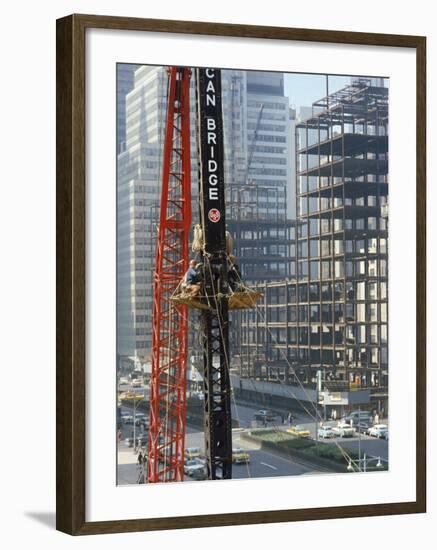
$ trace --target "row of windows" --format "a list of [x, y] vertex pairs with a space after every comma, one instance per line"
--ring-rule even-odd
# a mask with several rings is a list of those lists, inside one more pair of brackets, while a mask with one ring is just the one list
[[256, 140], [256, 142], [263, 141], [268, 142], [285, 143], [286, 141], [286, 137], [282, 136], [278, 136], [268, 135], [260, 134], [262, 135], [257, 135]]
[[[268, 131], [281, 132], [285, 132], [286, 127], [284, 126], [286, 125], [267, 124], [249, 123], [247, 125], [248, 130]], [[256, 139], [259, 139], [258, 135]]]
[[366, 174], [361, 176], [353, 177], [323, 176], [312, 176], [310, 175], [298, 176], [297, 180], [298, 182], [298, 193], [303, 193], [308, 191], [312, 191], [330, 186], [339, 184], [343, 182], [372, 183], [387, 183], [388, 177], [387, 175]]
[[387, 302], [351, 303], [350, 302], [345, 304], [341, 303], [317, 305], [317, 304], [293, 306], [293, 305], [274, 307], [268, 307], [266, 317], [267, 323], [309, 323], [342, 323], [347, 322], [370, 323], [387, 323]]
[[260, 109], [262, 106], [266, 109], [275, 109], [284, 110], [286, 109], [286, 105], [285, 103], [273, 102], [268, 102], [256, 100], [248, 100], [247, 102], [247, 106], [250, 107], [254, 107]]
[[283, 147], [267, 146], [258, 145], [253, 148], [254, 152], [274, 153], [279, 154], [285, 154], [287, 150]]
[[287, 163], [287, 159], [282, 157], [260, 157], [254, 156], [252, 159], [252, 163], [255, 164], [273, 164], [286, 165]]
[[338, 277], [358, 277], [362, 276], [377, 277], [387, 277], [388, 273], [387, 266], [387, 260], [383, 259], [368, 259], [370, 260], [361, 259], [353, 261], [349, 260], [346, 261], [342, 260], [313, 260], [309, 261], [305, 259], [298, 262], [298, 275], [301, 277], [306, 277], [309, 275], [310, 279]]
[[[337, 208], [343, 206], [351, 206], [374, 207], [378, 206], [377, 197], [373, 195], [369, 195], [367, 196], [358, 197], [354, 199], [353, 198], [345, 198], [344, 202], [342, 197], [336, 197], [332, 198], [328, 197], [306, 197], [300, 198], [300, 208], [302, 213], [309, 213], [321, 211], [333, 208]], [[380, 204], [385, 204], [387, 201], [380, 201]]]
[[274, 238], [292, 240], [294, 239], [294, 228], [269, 227], [271, 228], [267, 228], [252, 230], [242, 230], [240, 234], [240, 239], [245, 239], [262, 240], [260, 239]]
[[[303, 365], [328, 365], [336, 367], [345, 367], [346, 365], [350, 368], [379, 368], [387, 365], [387, 360], [388, 356], [387, 347], [377, 347], [361, 348], [358, 350], [351, 348], [344, 350], [325, 349], [321, 350], [316, 348], [309, 349], [304, 347], [283, 349], [273, 346], [269, 346], [266, 351], [267, 360], [272, 362], [279, 361], [283, 361], [285, 357], [294, 362], [295, 361]], [[377, 378], [373, 372], [369, 377], [369, 383], [372, 385], [377, 385]], [[365, 375], [362, 375], [362, 381], [365, 385]], [[303, 371], [300, 379], [305, 379]]]
[[362, 348], [363, 345], [369, 345], [387, 344], [387, 324], [380, 325], [361, 325], [344, 327], [323, 325], [322, 327], [318, 326], [304, 327], [289, 327], [285, 328], [275, 327], [269, 327], [268, 331], [263, 329], [256, 331], [256, 329], [250, 330], [246, 329], [243, 333], [243, 345], [248, 343], [269, 344], [307, 345], [322, 346], [353, 346]]
[[347, 218], [344, 220], [341, 218], [325, 218], [319, 219], [317, 218], [305, 219], [301, 221], [298, 226], [299, 237], [314, 236], [329, 233], [333, 231], [354, 230], [358, 230], [362, 231], [367, 230], [387, 230], [387, 219], [382, 217], [378, 218], [374, 217], [369, 217], [367, 218], [359, 218], [353, 219]]
[[323, 238], [325, 239], [314, 238], [307, 240], [301, 240], [298, 245], [298, 254], [300, 258], [323, 256], [329, 256], [333, 254], [342, 254], [346, 253], [350, 254], [354, 253], [359, 254], [387, 254], [387, 239], [382, 237], [378, 239], [375, 236], [374, 238], [353, 240], [347, 239], [339, 239]]
[[[333, 284], [329, 282], [317, 283], [309, 283], [290, 284], [278, 286], [264, 287], [260, 286], [260, 290], [266, 295], [267, 304], [273, 305], [292, 304], [298, 302], [342, 301], [355, 299], [362, 300], [383, 300], [387, 299], [387, 282], [363, 281], [354, 282], [348, 281], [346, 282], [336, 282]], [[249, 319], [255, 320], [256, 311], [248, 309], [245, 313]]]

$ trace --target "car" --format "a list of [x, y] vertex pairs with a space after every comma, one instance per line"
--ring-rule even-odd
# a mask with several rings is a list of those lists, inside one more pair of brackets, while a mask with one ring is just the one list
[[384, 424], [376, 424], [369, 429], [369, 436], [374, 437], [381, 438], [386, 438], [386, 434], [388, 440], [388, 426]]
[[365, 423], [370, 425], [372, 420], [372, 414], [368, 411], [354, 411], [349, 414], [341, 418], [341, 422], [347, 424], [355, 426], [360, 423]]
[[246, 463], [246, 464], [250, 462], [250, 456], [248, 452], [241, 448], [234, 448], [232, 451], [232, 461], [236, 464], [241, 464]]
[[190, 476], [192, 480], [201, 481], [208, 479], [206, 466], [202, 469], [197, 469], [193, 470]]
[[125, 424], [133, 424], [134, 422], [134, 420], [133, 415], [127, 414], [122, 414], [122, 420], [123, 420]]
[[200, 458], [201, 454], [201, 452], [199, 447], [187, 447], [184, 452], [185, 460], [196, 459]]
[[318, 437], [324, 439], [335, 437], [335, 434], [331, 426], [326, 425], [324, 426], [320, 426], [318, 429]]
[[286, 432], [300, 438], [306, 438], [310, 436], [311, 432], [302, 425], [296, 425], [286, 429]]
[[184, 473], [190, 476], [192, 475], [194, 471], [199, 470], [206, 470], [206, 467], [205, 462], [197, 458], [194, 459], [186, 460], [184, 464]]
[[[145, 446], [147, 444], [148, 438], [146, 434], [142, 434], [140, 435], [135, 437], [137, 444], [139, 439], [141, 443], [141, 446]], [[133, 447], [134, 445], [134, 438], [132, 437], [127, 437], [125, 440], [125, 444], [129, 447]]]
[[333, 427], [332, 430], [335, 436], [342, 437], [342, 438], [347, 437], [352, 437], [356, 434], [354, 427], [348, 424], [341, 422], [338, 425]]
[[358, 424], [354, 425], [355, 428], [358, 433], [369, 435], [368, 434], [371, 427], [371, 426], [369, 423], [365, 422], [359, 422]]
[[273, 411], [269, 410], [260, 410], [256, 412], [254, 416], [256, 420], [264, 420], [267, 422], [273, 421], [276, 417], [277, 416]]

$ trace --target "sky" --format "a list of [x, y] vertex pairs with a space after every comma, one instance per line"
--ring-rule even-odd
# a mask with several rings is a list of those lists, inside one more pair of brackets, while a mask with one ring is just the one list
[[[285, 95], [289, 97], [290, 102], [290, 106], [295, 106], [299, 112], [299, 107], [305, 106], [310, 107], [313, 102], [327, 95], [327, 75], [294, 73], [284, 73], [284, 80]], [[328, 91], [331, 93], [351, 83], [351, 76], [334, 76], [328, 75]]]

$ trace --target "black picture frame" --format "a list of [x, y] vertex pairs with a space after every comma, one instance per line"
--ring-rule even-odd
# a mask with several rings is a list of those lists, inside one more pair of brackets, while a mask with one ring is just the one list
[[[57, 232], [57, 511], [57, 530], [76, 535], [231, 525], [254, 524], [383, 515], [418, 513], [426, 511], [426, 244], [426, 38], [419, 36], [393, 35], [306, 29], [147, 19], [74, 14], [57, 21]], [[416, 498], [411, 502], [252, 512], [95, 522], [87, 522], [85, 511], [85, 430], [86, 424], [85, 391], [86, 370], [85, 361], [85, 259], [86, 253], [85, 220], [86, 195], [85, 182], [85, 31], [92, 28], [252, 38], [382, 46], [414, 49], [416, 53], [417, 114], [416, 175], [417, 209], [417, 287], [416, 436]]]

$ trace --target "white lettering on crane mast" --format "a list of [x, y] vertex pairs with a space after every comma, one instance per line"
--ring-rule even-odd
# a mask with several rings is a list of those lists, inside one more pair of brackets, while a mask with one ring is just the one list
[[[208, 183], [208, 196], [209, 200], [219, 200], [218, 189], [217, 190], [218, 180], [217, 172], [218, 170], [218, 164], [216, 160], [213, 160], [216, 158], [217, 134], [217, 123], [214, 117], [206, 117], [207, 143], [209, 147], [209, 158], [206, 164], [208, 173], [207, 179]], [[213, 80], [209, 80], [206, 87], [206, 106], [216, 106], [216, 91]], [[215, 69], [206, 69], [205, 74], [208, 79], [211, 79], [215, 78]], [[211, 216], [211, 221], [218, 221], [220, 218], [220, 213], [214, 209], [214, 214], [216, 215]]]

